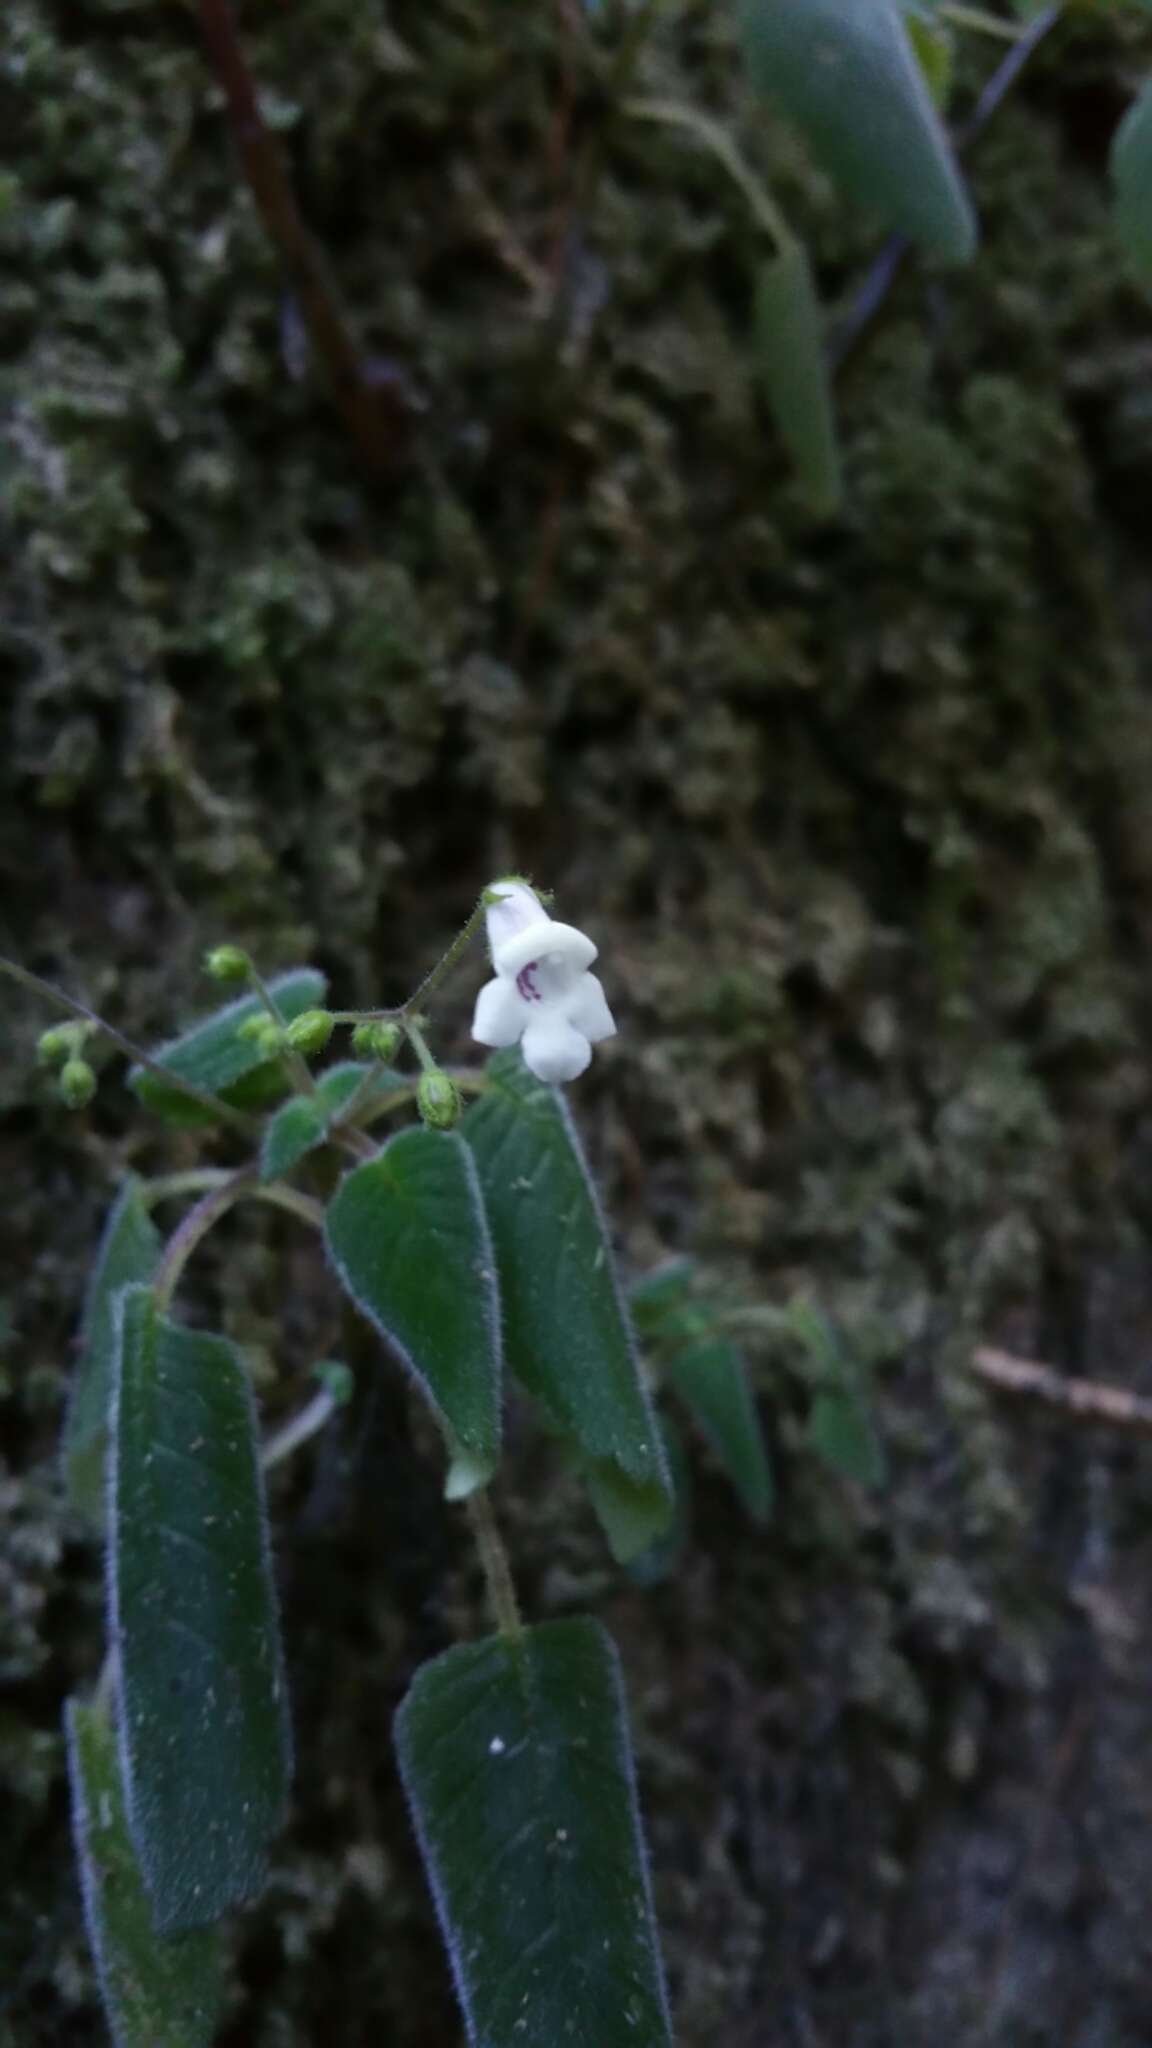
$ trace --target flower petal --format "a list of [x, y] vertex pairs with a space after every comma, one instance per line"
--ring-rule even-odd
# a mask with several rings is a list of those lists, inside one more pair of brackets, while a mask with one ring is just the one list
[[553, 1011], [531, 1021], [523, 1034], [522, 1051], [526, 1065], [542, 1082], [555, 1083], [574, 1079], [586, 1070], [591, 1060], [591, 1047], [587, 1039], [561, 1016]]
[[607, 1003], [599, 977], [585, 972], [578, 983], [573, 996], [564, 1006], [569, 1023], [594, 1044], [615, 1034], [617, 1029], [612, 1013]]
[[486, 903], [485, 914], [489, 947], [494, 961], [501, 946], [527, 926], [547, 920], [542, 904], [534, 891], [524, 882], [510, 879], [495, 882], [485, 894], [495, 899]]
[[498, 975], [481, 989], [477, 998], [472, 1023], [472, 1035], [479, 1043], [491, 1047], [506, 1047], [516, 1043], [525, 1027], [529, 1010], [513, 983]]
[[598, 948], [585, 933], [566, 924], [542, 917], [493, 947], [493, 963], [498, 973], [514, 978], [523, 968], [539, 958], [552, 957], [578, 970], [586, 969], [597, 956]]

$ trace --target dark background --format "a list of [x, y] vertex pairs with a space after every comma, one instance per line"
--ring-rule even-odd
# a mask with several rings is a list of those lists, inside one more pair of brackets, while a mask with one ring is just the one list
[[[694, 1548], [675, 1580], [642, 1593], [612, 1568], [586, 1507], [521, 1422], [499, 1503], [532, 1615], [598, 1610], [623, 1651], [682, 2048], [1146, 2047], [1152, 2039], [1152, 1472], [1140, 1443], [989, 1396], [969, 1368], [980, 1339], [1152, 1392], [1150, 1052], [1152, 314], [1124, 278], [1107, 219], [1107, 141], [1152, 55], [1147, 22], [1090, 11], [1052, 33], [969, 159], [985, 242], [970, 274], [907, 269], [840, 379], [849, 506], [830, 526], [806, 515], [755, 392], [750, 300], [757, 249], [741, 198], [707, 154], [651, 125], [608, 119], [611, 39], [569, 4], [329, 0], [248, 7], [244, 42], [371, 367], [394, 453], [368, 466], [308, 360], [297, 311], [242, 180], [192, 13], [180, 6], [14, 0], [3, 33], [0, 366], [7, 416], [0, 628], [0, 923], [6, 948], [144, 1037], [163, 1037], [207, 999], [197, 962], [209, 942], [249, 943], [269, 969], [314, 957], [347, 1003], [399, 999], [438, 953], [492, 873], [526, 867], [598, 938], [621, 1034], [572, 1095], [632, 1269], [687, 1248], [731, 1299], [821, 1299], [870, 1373], [891, 1474], [873, 1498], [804, 1454], [804, 1382], [787, 1350], [756, 1353], [781, 1495], [771, 1528], [754, 1532], [700, 1454]], [[389, 1717], [417, 1661], [482, 1624], [474, 1564], [405, 1391], [367, 1357], [345, 1429], [282, 1481], [275, 1506], [299, 1747], [298, 1808], [266, 1903], [239, 1928], [227, 2048], [449, 2048], [461, 2038], [389, 1751]], [[100, 1561], [63, 1513], [53, 1455], [86, 1262], [120, 1170], [184, 1164], [186, 1147], [138, 1121], [112, 1073], [89, 1114], [67, 1115], [34, 1064], [43, 1011], [9, 992], [0, 1011], [0, 1515], [0, 2022], [18, 2048], [100, 2041], [70, 1861], [59, 1708], [99, 1667]], [[874, 225], [834, 196], [785, 129], [743, 98], [725, 10], [691, 3], [655, 31], [636, 83], [730, 122], [816, 250], [824, 291], [843, 307], [879, 245]], [[335, 1315], [330, 1287], [291, 1227], [246, 1226], [196, 1284], [266, 1364], [268, 1410], [292, 1404]], [[439, 1011], [439, 1046], [462, 1054], [479, 960]], [[960, 114], [998, 54], [985, 45], [961, 72]]]

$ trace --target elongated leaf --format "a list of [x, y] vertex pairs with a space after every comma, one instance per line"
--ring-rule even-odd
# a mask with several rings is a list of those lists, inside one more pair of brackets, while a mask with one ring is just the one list
[[567, 1620], [530, 1629], [515, 1643], [499, 1637], [450, 1651], [419, 1671], [395, 1722], [400, 1763], [466, 2018], [470, 2048], [671, 2048], [671, 2037], [650, 1898], [618, 1663], [608, 1636], [591, 1620]]
[[445, 1427], [454, 1456], [447, 1490], [458, 1498], [489, 1479], [499, 1456], [501, 1379], [500, 1322], [494, 1259], [474, 1162], [459, 1135], [412, 1126], [393, 1137], [373, 1160], [347, 1174], [327, 1210], [326, 1233], [331, 1258], [348, 1293], [395, 1349], [426, 1391]]
[[815, 510], [829, 515], [842, 501], [842, 479], [826, 357], [822, 317], [807, 255], [801, 244], [795, 242], [762, 266], [756, 294], [757, 361], [760, 376], [776, 425], [794, 463], [801, 488]]
[[729, 1341], [718, 1339], [690, 1345], [671, 1354], [665, 1368], [669, 1381], [690, 1410], [750, 1516], [763, 1521], [770, 1513], [773, 1497], [772, 1477], [759, 1419], [742, 1354]]
[[658, 1535], [671, 1515], [672, 1497], [660, 1435], [640, 1372], [603, 1219], [562, 1096], [533, 1078], [514, 1051], [497, 1054], [489, 1064], [490, 1086], [464, 1119], [462, 1129], [476, 1160], [491, 1225], [504, 1310], [505, 1346], [509, 1367], [543, 1405], [554, 1425], [588, 1463], [591, 1494], [617, 1557], [627, 1559]]
[[125, 1182], [109, 1214], [89, 1283], [62, 1445], [66, 1486], [71, 1503], [102, 1526], [105, 1508], [105, 1476], [117, 1339], [115, 1307], [118, 1292], [129, 1283], [151, 1280], [163, 1245], [143, 1200], [139, 1181], [133, 1178]]
[[1123, 119], [1113, 140], [1110, 164], [1114, 195], [1113, 208], [1116, 229], [1135, 273], [1145, 287], [1152, 288], [1152, 80], [1148, 82]]
[[807, 1438], [811, 1447], [825, 1463], [862, 1486], [874, 1490], [883, 1485], [886, 1475], [884, 1451], [867, 1406], [860, 1393], [848, 1390], [823, 1390], [816, 1394], [808, 1419]]
[[115, 1733], [103, 1711], [74, 1699], [67, 1705], [66, 1724], [77, 1857], [82, 1881], [88, 1935], [97, 1968], [105, 2010], [116, 2048], [211, 2048], [220, 2003], [221, 1945], [214, 1929], [164, 1938], [154, 1932], [150, 1903], [142, 1884], [127, 1827]]
[[752, 77], [798, 124], [821, 163], [852, 196], [945, 261], [969, 261], [977, 244], [975, 219], [946, 136], [908, 38], [897, 0], [740, 0], [744, 40]]
[[[281, 1062], [267, 1060], [252, 1041], [239, 1036], [239, 1027], [249, 1019], [266, 1014], [264, 1005], [258, 996], [245, 996], [207, 1017], [179, 1037], [158, 1048], [152, 1057], [175, 1075], [240, 1107], [256, 1107], [281, 1094], [286, 1086]], [[130, 1070], [129, 1081], [142, 1103], [173, 1122], [190, 1125], [211, 1124], [211, 1112], [165, 1086], [150, 1071], [137, 1067]], [[286, 1022], [322, 1003], [327, 985], [325, 977], [316, 970], [302, 967], [270, 981], [269, 988]]]
[[[326, 1142], [330, 1126], [368, 1074], [374, 1071], [367, 1063], [350, 1061], [334, 1065], [317, 1076], [315, 1096], [293, 1096], [274, 1113], [266, 1126], [261, 1145], [261, 1177], [267, 1181], [283, 1176], [311, 1151]], [[372, 1090], [364, 1105], [366, 1115], [378, 1098], [404, 1085], [404, 1077], [385, 1067], [375, 1071]]]
[[150, 1289], [130, 1286], [121, 1296], [111, 1507], [111, 1638], [119, 1658], [123, 1756], [129, 1828], [161, 1933], [209, 1924], [234, 1903], [256, 1896], [266, 1878], [268, 1840], [282, 1820], [286, 1797], [290, 1743], [254, 1413], [247, 1377], [235, 1348], [224, 1339], [184, 1329], [158, 1316]]

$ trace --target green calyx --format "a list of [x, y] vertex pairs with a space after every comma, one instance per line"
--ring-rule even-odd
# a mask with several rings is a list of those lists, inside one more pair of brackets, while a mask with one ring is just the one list
[[84, 1108], [92, 1099], [96, 1091], [97, 1081], [95, 1072], [87, 1062], [77, 1058], [69, 1058], [61, 1069], [57, 1085], [60, 1098], [68, 1108], [76, 1110]]
[[362, 1057], [374, 1057], [388, 1064], [395, 1056], [403, 1035], [401, 1025], [388, 1021], [365, 1021], [354, 1028], [352, 1039], [353, 1050]]
[[46, 1066], [77, 1058], [87, 1034], [87, 1028], [81, 1023], [67, 1023], [48, 1028], [37, 1039], [37, 1055], [40, 1062]]
[[325, 1010], [313, 1009], [302, 1013], [288, 1025], [284, 1034], [284, 1041], [291, 1051], [310, 1056], [323, 1050], [331, 1038], [334, 1027], [334, 1020], [331, 1014]]
[[204, 960], [204, 970], [209, 977], [220, 983], [226, 984], [243, 982], [248, 979], [250, 971], [249, 958], [243, 950], [233, 945], [222, 945], [209, 951]]
[[459, 1119], [461, 1108], [460, 1096], [454, 1084], [447, 1074], [437, 1069], [422, 1075], [417, 1094], [417, 1107], [423, 1122], [432, 1129], [445, 1130], [453, 1128]]

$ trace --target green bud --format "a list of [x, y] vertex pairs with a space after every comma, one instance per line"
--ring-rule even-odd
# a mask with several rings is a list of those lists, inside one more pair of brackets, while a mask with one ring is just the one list
[[76, 1110], [84, 1108], [92, 1099], [96, 1091], [97, 1082], [95, 1072], [87, 1062], [77, 1058], [70, 1058], [62, 1068], [58, 1080], [58, 1091], [61, 1099], [68, 1108]]
[[284, 1052], [286, 1035], [283, 1027], [269, 1016], [261, 1016], [251, 1021], [259, 1027], [247, 1034], [265, 1059], [272, 1059], [280, 1056]]
[[387, 1063], [395, 1057], [403, 1035], [401, 1027], [396, 1023], [388, 1021], [365, 1021], [354, 1028], [352, 1039], [353, 1050], [361, 1056], [373, 1057]]
[[334, 1019], [329, 1012], [319, 1009], [312, 1009], [302, 1013], [288, 1024], [285, 1035], [287, 1046], [293, 1051], [309, 1056], [322, 1051], [331, 1037], [334, 1029]]
[[461, 1106], [458, 1091], [449, 1076], [440, 1070], [424, 1073], [419, 1083], [417, 1102], [419, 1113], [425, 1124], [434, 1129], [449, 1130], [458, 1122]]
[[233, 945], [223, 945], [210, 950], [204, 958], [204, 970], [214, 980], [221, 983], [243, 982], [248, 979], [250, 968], [249, 958], [243, 950]]
[[84, 1025], [77, 1023], [68, 1023], [50, 1027], [41, 1034], [37, 1042], [37, 1055], [42, 1064], [49, 1065], [74, 1057], [82, 1046], [85, 1034]]
[[251, 1043], [259, 1041], [264, 1035], [271, 1020], [265, 1011], [261, 1010], [243, 1019], [236, 1027], [236, 1037], [242, 1041]]

